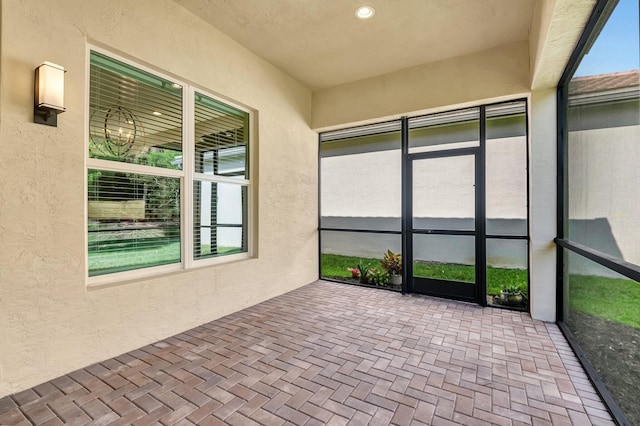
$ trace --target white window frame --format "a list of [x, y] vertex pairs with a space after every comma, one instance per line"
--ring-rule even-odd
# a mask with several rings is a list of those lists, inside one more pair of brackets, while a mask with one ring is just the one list
[[[253, 182], [254, 170], [254, 113], [251, 109], [220, 97], [196, 85], [94, 45], [87, 45], [86, 53], [85, 98], [85, 126], [84, 141], [85, 151], [84, 186], [85, 272], [87, 288], [99, 288], [122, 284], [142, 279], [177, 273], [188, 270], [248, 259], [254, 257], [254, 186]], [[182, 86], [182, 171], [129, 163], [90, 158], [89, 153], [90, 58], [92, 51], [96, 52]], [[88, 227], [88, 184], [87, 173], [88, 169], [97, 169], [176, 178], [180, 178], [180, 209], [181, 261], [177, 263], [136, 269], [94, 276], [89, 276]], [[239, 110], [248, 113], [248, 166], [249, 179], [232, 178], [194, 172], [195, 140], [195, 131], [194, 114], [196, 92]], [[218, 183], [228, 183], [247, 187], [246, 213], [247, 245], [247, 252], [194, 260], [193, 186], [195, 180]]]

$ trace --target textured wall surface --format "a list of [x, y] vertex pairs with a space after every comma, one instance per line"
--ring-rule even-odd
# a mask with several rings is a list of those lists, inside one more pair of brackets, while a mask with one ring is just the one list
[[[96, 0], [2, 0], [0, 159], [0, 396], [13, 393], [65, 373], [171, 335], [298, 287], [317, 278], [317, 135], [309, 129], [311, 94], [309, 90], [169, 0], [106, 1]], [[259, 125], [253, 177], [258, 186], [258, 257], [248, 260], [97, 289], [86, 288], [85, 147], [87, 115], [87, 43], [102, 47], [255, 109]], [[59, 117], [58, 128], [32, 124], [34, 67], [46, 60], [63, 65], [67, 69], [65, 94], [67, 111]]]
[[497, 101], [504, 97], [512, 98], [529, 92], [529, 52], [528, 43], [523, 41], [468, 55], [426, 64], [375, 77], [341, 85], [314, 92], [313, 101], [312, 126], [316, 129], [325, 129], [353, 122], [379, 120], [383, 118], [396, 118], [405, 114], [416, 115], [420, 112], [433, 112], [437, 110], [450, 110], [452, 105], [476, 104], [489, 99]]
[[557, 224], [557, 190], [556, 131], [557, 113], [555, 88], [533, 92], [530, 99], [531, 109], [530, 135], [532, 141], [530, 145], [531, 170], [530, 175], [530, 254], [532, 267], [530, 273], [530, 309], [533, 318], [548, 321], [556, 321], [556, 247], [554, 241]]

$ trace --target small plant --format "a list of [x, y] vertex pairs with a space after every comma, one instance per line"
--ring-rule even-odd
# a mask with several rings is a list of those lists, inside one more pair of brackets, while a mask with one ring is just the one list
[[506, 285], [502, 288], [501, 292], [507, 294], [522, 294], [522, 288], [518, 285]]
[[360, 271], [357, 269], [349, 267], [348, 270], [351, 274], [351, 278], [354, 279], [359, 279], [360, 277]]
[[360, 283], [367, 284], [369, 283], [369, 272], [370, 268], [369, 265], [365, 265], [360, 263], [357, 266], [357, 271], [358, 269], [360, 279]]
[[375, 285], [382, 286], [386, 286], [389, 281], [389, 277], [386, 271], [373, 268], [368, 271], [369, 277], [369, 283]]
[[518, 306], [522, 303], [524, 298], [523, 291], [521, 286], [516, 284], [510, 284], [512, 285], [505, 284], [502, 289], [498, 299], [501, 304], [509, 306]]
[[381, 263], [381, 267], [390, 275], [398, 275], [402, 274], [402, 258], [401, 254], [394, 253], [389, 249], [384, 255]]

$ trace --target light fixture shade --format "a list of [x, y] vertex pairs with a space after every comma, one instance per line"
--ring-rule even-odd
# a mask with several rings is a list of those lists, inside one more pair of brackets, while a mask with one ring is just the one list
[[61, 111], [65, 111], [64, 102], [64, 75], [65, 71], [62, 66], [48, 62], [43, 62], [36, 70], [36, 105], [40, 108], [44, 107]]
[[36, 68], [35, 73], [35, 77], [34, 122], [53, 126], [57, 126], [57, 114], [61, 113], [65, 111], [64, 102], [64, 77], [65, 71], [62, 66], [49, 62], [45, 62]]

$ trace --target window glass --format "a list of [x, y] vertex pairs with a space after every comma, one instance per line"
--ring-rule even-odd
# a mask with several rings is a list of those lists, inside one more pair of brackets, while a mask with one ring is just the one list
[[640, 157], [640, 75], [638, 54], [638, 1], [619, 1], [619, 3], [578, 68], [568, 87], [569, 98], [567, 116], [568, 138], [568, 239], [640, 266], [640, 200], [638, 189], [640, 185], [640, 169], [638, 165]]
[[401, 152], [400, 131], [322, 142], [320, 149], [321, 161], [321, 223], [322, 227], [368, 230], [393, 230], [400, 231], [401, 203]]
[[640, 352], [638, 346], [640, 339], [640, 283], [633, 281], [581, 256], [565, 251], [566, 269], [564, 292], [565, 304], [565, 322], [576, 340], [627, 417], [631, 424], [640, 424], [640, 407], [637, 398], [640, 393]]
[[448, 112], [413, 118], [409, 120], [409, 153], [414, 153], [434, 151], [446, 149], [451, 149], [475, 147], [479, 146], [480, 135], [479, 132], [479, 118], [480, 114], [478, 108], [474, 108], [467, 110]]
[[413, 187], [413, 198], [412, 225], [413, 229], [424, 229], [475, 230], [475, 158], [474, 154], [458, 156], [429, 158], [412, 161]]
[[487, 235], [515, 235], [526, 236], [528, 232], [527, 217], [528, 204], [527, 199], [528, 192], [527, 183], [527, 147], [525, 101], [489, 106], [486, 110], [487, 119], [486, 124], [486, 231]]
[[[640, 199], [639, 195], [640, 181], [640, 44], [639, 5], [637, 0], [610, 1], [600, 15], [600, 19], [589, 39], [573, 76], [564, 87], [567, 136], [565, 150], [567, 165], [564, 175], [566, 188], [564, 213], [567, 218], [563, 236], [567, 239], [605, 254], [602, 258], [622, 260], [640, 266]], [[564, 249], [563, 319], [574, 338], [599, 376], [596, 384], [602, 381], [631, 424], [640, 424], [640, 405], [637, 400], [640, 393], [638, 343], [640, 339], [640, 284], [574, 252]]]
[[149, 175], [88, 169], [88, 233], [89, 275], [91, 276], [180, 262], [181, 258], [180, 243], [180, 182], [178, 178], [161, 177]]
[[194, 259], [201, 259], [223, 255], [238, 253], [247, 251], [247, 228], [246, 217], [247, 187], [235, 184], [204, 181], [194, 181]]
[[[191, 261], [248, 252], [249, 134], [249, 113], [205, 95], [184, 84], [172, 81], [92, 50], [90, 54], [89, 132], [87, 168], [88, 178], [88, 268], [90, 277], [163, 265], [174, 264], [176, 269], [191, 267]], [[191, 129], [196, 139], [183, 143], [183, 126]], [[183, 104], [183, 92], [193, 97], [195, 103], [187, 108]], [[183, 229], [181, 218], [193, 218], [193, 227]], [[195, 160], [187, 169], [194, 173], [186, 173], [183, 162], [186, 157]], [[110, 278], [105, 277], [92, 281], [96, 283], [109, 282]], [[193, 249], [193, 258], [186, 260], [183, 248], [190, 254]], [[188, 204], [180, 200], [194, 201]]]
[[[182, 154], [182, 86], [98, 53], [92, 51], [90, 61], [89, 157], [93, 158], [147, 165], [172, 168], [174, 159]], [[171, 161], [157, 161], [158, 156]]]
[[195, 172], [204, 174], [248, 179], [248, 157], [246, 149], [248, 144], [248, 113], [232, 108], [202, 94], [196, 93], [195, 106]]
[[392, 282], [388, 273], [382, 263], [385, 254], [389, 250], [395, 254], [401, 253], [402, 240], [400, 235], [359, 232], [335, 231], [321, 231], [321, 251], [320, 255], [321, 269], [321, 277], [325, 278], [353, 283], [366, 284], [392, 288], [399, 290], [399, 282]]
[[442, 280], [475, 283], [475, 236], [413, 234], [413, 273], [414, 277], [430, 278]]

